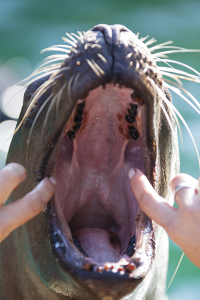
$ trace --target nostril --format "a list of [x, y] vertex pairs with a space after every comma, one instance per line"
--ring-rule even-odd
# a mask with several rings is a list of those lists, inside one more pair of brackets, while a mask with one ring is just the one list
[[100, 24], [94, 27], [93, 27], [92, 31], [99, 31], [103, 33], [105, 41], [108, 45], [114, 45], [118, 43], [120, 34], [122, 32], [127, 32], [130, 30], [124, 26], [119, 24], [111, 25], [112, 26], [105, 24]]
[[124, 27], [120, 28], [120, 32], [128, 32], [129, 31], [126, 27], [122, 26]]
[[107, 44], [112, 44], [112, 30], [111, 26], [104, 24], [101, 24], [94, 26], [92, 30], [93, 31], [99, 31], [103, 33], [105, 40]]

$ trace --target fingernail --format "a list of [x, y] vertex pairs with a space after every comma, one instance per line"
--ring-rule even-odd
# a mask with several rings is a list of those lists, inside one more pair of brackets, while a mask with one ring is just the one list
[[128, 175], [130, 180], [132, 179], [135, 174], [135, 169], [133, 168], [132, 167], [129, 171]]
[[52, 175], [49, 179], [55, 187], [56, 184], [56, 180]]

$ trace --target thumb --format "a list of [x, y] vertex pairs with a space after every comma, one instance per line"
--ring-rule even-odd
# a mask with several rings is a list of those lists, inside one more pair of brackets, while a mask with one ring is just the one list
[[170, 225], [171, 221], [175, 218], [176, 210], [167, 203], [165, 201], [162, 197], [157, 194], [150, 183], [147, 178], [140, 170], [136, 169], [130, 169], [129, 172], [129, 176], [131, 188], [140, 207], [143, 212], [152, 219], [162, 226], [167, 230]]

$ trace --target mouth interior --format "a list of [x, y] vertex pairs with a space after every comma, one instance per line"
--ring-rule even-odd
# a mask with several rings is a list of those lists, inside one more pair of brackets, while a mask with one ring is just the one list
[[121, 88], [108, 83], [104, 88], [99, 87], [91, 91], [85, 100], [79, 100], [68, 123], [59, 151], [56, 169], [56, 178], [57, 182], [55, 194], [55, 200], [60, 206], [66, 222], [69, 226], [75, 245], [89, 261], [97, 265], [101, 265], [109, 262], [116, 263], [123, 258], [129, 260], [134, 253], [139, 237], [139, 225], [135, 221], [140, 213], [137, 202], [131, 190], [128, 175], [129, 168], [138, 168], [144, 172], [143, 153], [143, 138], [142, 128], [143, 108], [142, 101], [131, 88]]

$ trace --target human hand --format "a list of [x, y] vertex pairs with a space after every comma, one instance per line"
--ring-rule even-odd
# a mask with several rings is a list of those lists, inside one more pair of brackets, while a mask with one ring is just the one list
[[26, 172], [23, 166], [16, 163], [10, 163], [0, 170], [0, 242], [4, 239], [15, 229], [25, 223], [30, 219], [35, 216], [44, 209], [47, 203], [53, 195], [54, 191], [55, 179], [52, 177], [43, 179], [33, 190], [22, 198], [14, 202], [4, 206], [4, 203], [11, 193], [26, 177]]
[[176, 192], [175, 200], [178, 205], [178, 208], [171, 207], [164, 199], [157, 194], [144, 174], [139, 170], [130, 169], [129, 174], [130, 182], [132, 190], [137, 200], [142, 211], [152, 219], [164, 228], [172, 240], [179, 245], [191, 261], [200, 268], [200, 179], [197, 180], [186, 174], [180, 174], [173, 179], [171, 183], [172, 192], [181, 183], [191, 186], [193, 188], [183, 188]]

